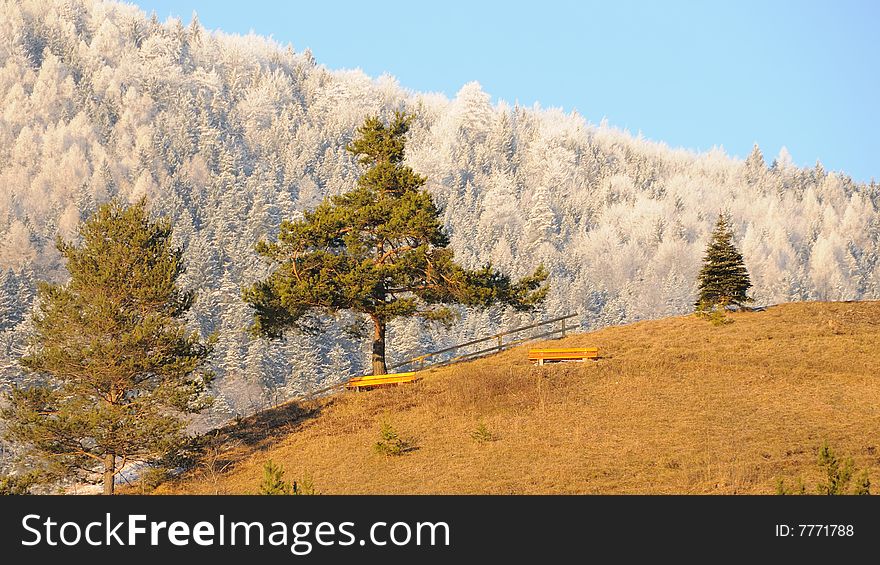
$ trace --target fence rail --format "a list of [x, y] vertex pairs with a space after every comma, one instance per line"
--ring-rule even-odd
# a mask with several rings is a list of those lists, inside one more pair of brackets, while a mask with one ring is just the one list
[[[577, 312], [548, 320], [513, 329], [483, 338], [470, 341], [411, 358], [405, 361], [391, 365], [387, 368], [393, 369], [410, 365], [417, 370], [421, 370], [429, 366], [440, 366], [501, 351], [507, 348], [540, 338], [560, 334], [560, 337], [564, 337], [570, 328], [566, 326], [566, 321], [577, 316]], [[460, 355], [442, 361], [427, 363], [432, 358], [470, 346], [495, 341], [493, 346]], [[550, 325], [560, 322], [560, 328], [524, 337], [505, 342], [503, 338], [528, 330]]]
[[[534, 340], [559, 334], [563, 338], [572, 327], [566, 325], [566, 321], [577, 316], [577, 312], [563, 316], [517, 328], [489, 336], [448, 347], [409, 359], [405, 361], [388, 366], [388, 370], [410, 365], [418, 365], [416, 370], [422, 370], [430, 366], [435, 367], [443, 366], [493, 353]], [[336, 383], [316, 390], [308, 391], [284, 402], [290, 402], [313, 399], [344, 387], [350, 377], [346, 377], [345, 379]], [[453, 357], [448, 359], [431, 363], [426, 363], [431, 358], [463, 348], [491, 341], [496, 342], [493, 346]], [[528, 330], [546, 326], [556, 323], [560, 322], [560, 327], [534, 335], [525, 336], [505, 342], [503, 338]]]

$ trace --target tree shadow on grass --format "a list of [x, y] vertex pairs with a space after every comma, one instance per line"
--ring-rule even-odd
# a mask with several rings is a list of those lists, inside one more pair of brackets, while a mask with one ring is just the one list
[[221, 427], [194, 438], [193, 445], [196, 456], [190, 467], [202, 466], [209, 464], [212, 468], [218, 466], [225, 469], [255, 452], [266, 448], [280, 439], [297, 430], [310, 420], [318, 416], [327, 402], [305, 401], [291, 401], [272, 408], [266, 409], [247, 417], [237, 419]]

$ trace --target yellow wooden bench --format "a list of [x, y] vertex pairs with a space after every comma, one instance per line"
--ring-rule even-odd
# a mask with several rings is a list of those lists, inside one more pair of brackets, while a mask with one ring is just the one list
[[599, 359], [598, 348], [593, 347], [591, 348], [566, 348], [534, 349], [529, 351], [528, 359], [533, 362], [541, 366], [546, 362], [577, 361], [582, 361], [586, 359]]
[[345, 387], [348, 389], [359, 390], [388, 385], [395, 385], [410, 382], [416, 380], [416, 372], [408, 372], [404, 373], [395, 373], [380, 375], [369, 375], [350, 378]]

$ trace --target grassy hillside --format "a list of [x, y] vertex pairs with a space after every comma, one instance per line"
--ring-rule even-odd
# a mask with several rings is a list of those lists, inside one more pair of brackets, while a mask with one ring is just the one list
[[[839, 455], [852, 455], [858, 468], [868, 468], [874, 485], [880, 485], [880, 302], [802, 303], [777, 306], [762, 312], [734, 314], [732, 324], [717, 327], [691, 316], [644, 322], [546, 342], [549, 347], [599, 346], [601, 361], [532, 367], [525, 358], [530, 345], [468, 363], [430, 371], [416, 384], [369, 392], [341, 394], [307, 406], [287, 405], [221, 430], [201, 467], [158, 489], [160, 493], [247, 493], [256, 491], [267, 457], [283, 465], [291, 479], [309, 475], [321, 493], [774, 493], [777, 479], [801, 476], [811, 488], [820, 477], [815, 450], [826, 440]], [[415, 449], [400, 457], [384, 457], [372, 449], [384, 420], [412, 442]], [[481, 421], [496, 439], [482, 443], [471, 437]]]

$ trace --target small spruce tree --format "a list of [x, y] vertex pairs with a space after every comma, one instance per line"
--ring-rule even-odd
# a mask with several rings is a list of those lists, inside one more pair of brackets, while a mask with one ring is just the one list
[[379, 440], [374, 445], [374, 450], [378, 453], [388, 456], [397, 456], [402, 455], [411, 449], [411, 445], [401, 437], [392, 425], [388, 422], [384, 422], [379, 433]]
[[842, 459], [836, 456], [826, 442], [821, 447], [819, 451], [818, 465], [825, 470], [826, 480], [817, 485], [817, 492], [821, 495], [841, 495], [850, 493], [856, 495], [870, 495], [870, 480], [866, 469], [856, 476], [853, 458], [847, 457]]
[[314, 484], [310, 476], [307, 475], [299, 481], [294, 480], [291, 485], [291, 495], [315, 495], [319, 494], [315, 488]]
[[263, 477], [259, 487], [259, 495], [315, 495], [319, 494], [315, 488], [311, 477], [307, 475], [300, 481], [295, 480], [288, 484], [284, 478], [285, 472], [282, 466], [276, 464], [270, 459], [265, 463]]
[[[841, 458], [836, 455], [826, 442], [818, 449], [818, 466], [824, 471], [825, 479], [816, 485], [816, 492], [821, 495], [870, 495], [871, 481], [867, 469], [857, 474], [852, 457]], [[776, 493], [780, 495], [807, 494], [807, 488], [800, 477], [793, 488], [788, 488], [783, 478], [778, 478]]]
[[496, 437], [488, 428], [484, 422], [480, 421], [477, 426], [475, 430], [471, 433], [471, 437], [478, 442], [483, 443], [495, 441]]
[[718, 218], [708, 246], [698, 278], [699, 293], [695, 306], [698, 311], [709, 311], [716, 308], [723, 312], [729, 306], [741, 307], [752, 300], [746, 293], [751, 286], [750, 279], [742, 255], [733, 243], [733, 233], [727, 216], [722, 213]]
[[287, 495], [291, 494], [291, 485], [285, 482], [284, 477], [285, 472], [281, 466], [276, 464], [270, 459], [264, 465], [262, 482], [260, 483], [259, 490], [259, 495]]

